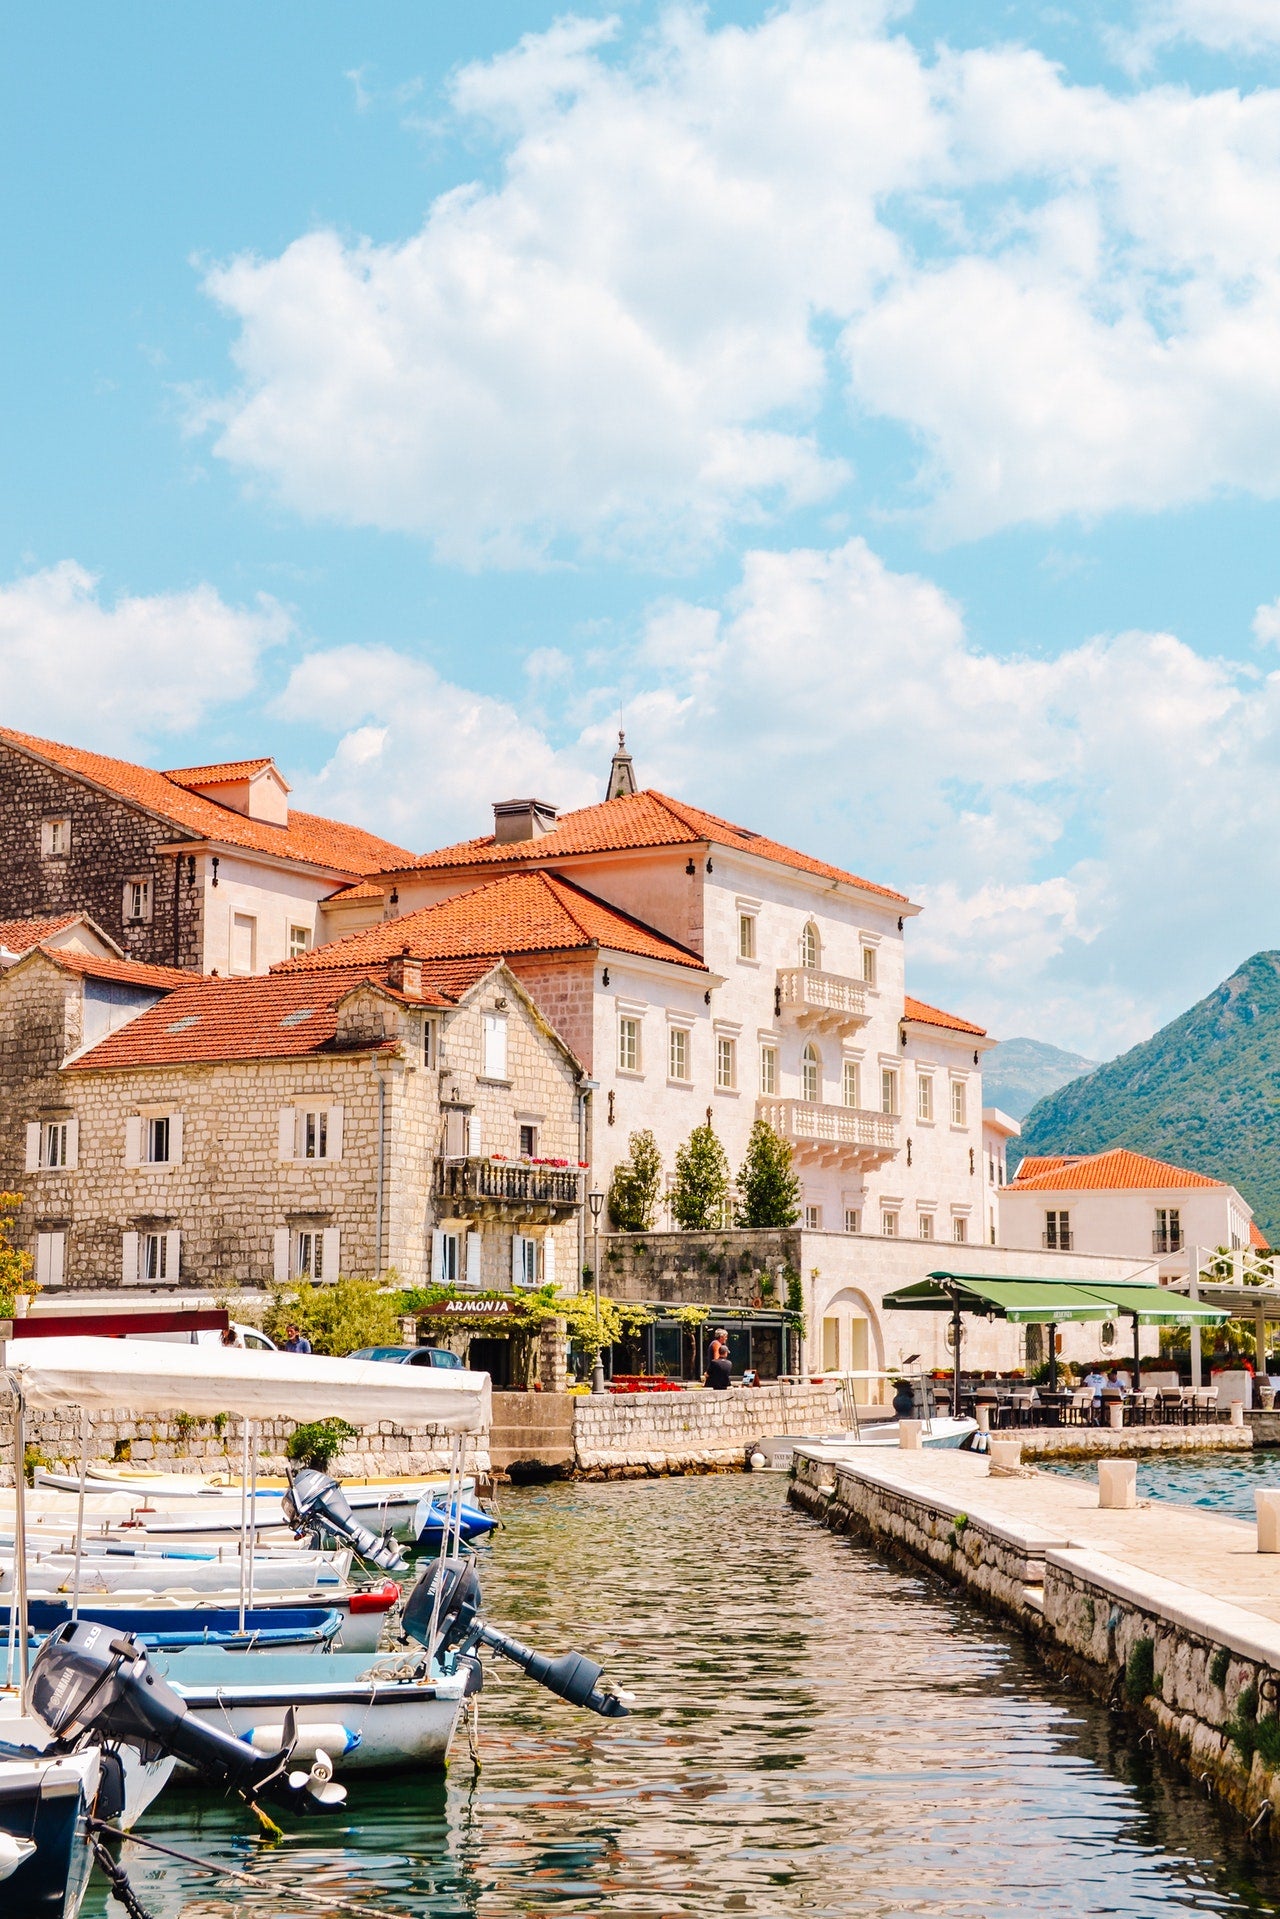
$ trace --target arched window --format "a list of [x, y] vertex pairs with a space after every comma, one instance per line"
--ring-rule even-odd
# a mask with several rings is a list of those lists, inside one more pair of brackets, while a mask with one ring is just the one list
[[806, 924], [801, 937], [801, 964], [804, 969], [819, 970], [821, 962], [820, 942], [816, 925], [811, 921]]
[[819, 1102], [821, 1097], [821, 1064], [819, 1055], [813, 1044], [809, 1043], [805, 1047], [802, 1055], [801, 1066], [802, 1098], [809, 1102]]

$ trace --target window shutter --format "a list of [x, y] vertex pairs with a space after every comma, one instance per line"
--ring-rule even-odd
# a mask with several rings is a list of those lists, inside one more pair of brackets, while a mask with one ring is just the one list
[[511, 1282], [513, 1291], [522, 1284], [524, 1275], [523, 1258], [524, 1238], [518, 1234], [513, 1234], [511, 1245]]
[[445, 1281], [444, 1250], [445, 1235], [442, 1229], [434, 1229], [431, 1235], [431, 1275], [433, 1284], [443, 1285]]
[[177, 1112], [169, 1115], [169, 1163], [181, 1163], [183, 1156], [183, 1113]]
[[35, 1276], [38, 1285], [43, 1287], [49, 1284], [49, 1270], [51, 1262], [51, 1246], [53, 1235], [41, 1233], [37, 1235], [36, 1249]]
[[555, 1256], [556, 1248], [554, 1238], [548, 1233], [544, 1238], [542, 1244], [542, 1285], [551, 1286], [555, 1284]]
[[66, 1162], [68, 1169], [76, 1169], [78, 1165], [78, 1136], [79, 1122], [78, 1118], [72, 1118], [67, 1121]]
[[60, 1286], [64, 1283], [66, 1235], [62, 1232], [55, 1232], [49, 1236], [48, 1270], [45, 1282], [50, 1287]]
[[25, 1171], [31, 1172], [39, 1170], [40, 1160], [41, 1128], [40, 1122], [30, 1122], [26, 1124], [25, 1139]]
[[273, 1278], [276, 1284], [287, 1283], [290, 1277], [290, 1232], [287, 1226], [275, 1229], [273, 1236]]
[[343, 1141], [343, 1107], [339, 1105], [328, 1107], [327, 1150], [327, 1159], [336, 1160], [342, 1159]]
[[470, 1156], [479, 1156], [482, 1152], [482, 1127], [479, 1115], [471, 1114], [468, 1124], [468, 1144], [467, 1149]]
[[[138, 1167], [142, 1162], [142, 1130], [143, 1122], [140, 1116], [134, 1115], [126, 1118], [125, 1135], [125, 1165], [131, 1167]], [[135, 1275], [136, 1273], [136, 1248], [135, 1250]]]
[[327, 1284], [336, 1281], [340, 1272], [340, 1233], [338, 1228], [324, 1229], [322, 1236], [322, 1277]]
[[166, 1282], [173, 1285], [180, 1284], [181, 1231], [169, 1231], [166, 1235]]
[[137, 1232], [127, 1232], [123, 1235], [122, 1246], [122, 1283], [127, 1284], [136, 1284], [138, 1279], [139, 1253], [139, 1236]]
[[466, 1236], [466, 1282], [469, 1287], [478, 1288], [481, 1284], [481, 1267], [482, 1263], [481, 1234], [477, 1231], [469, 1231]]
[[295, 1109], [291, 1107], [280, 1109], [278, 1119], [278, 1155], [281, 1160], [292, 1160], [295, 1156]]

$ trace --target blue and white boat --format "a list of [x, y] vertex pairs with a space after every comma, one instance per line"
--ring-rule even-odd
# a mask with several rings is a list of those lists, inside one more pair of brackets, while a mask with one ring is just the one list
[[439, 1552], [448, 1534], [456, 1534], [464, 1545], [495, 1531], [500, 1523], [496, 1517], [463, 1497], [450, 1501], [445, 1490], [426, 1494], [416, 1507], [412, 1524], [413, 1537], [420, 1550]]
[[[229, 1652], [286, 1651], [296, 1656], [328, 1651], [342, 1634], [343, 1614], [336, 1608], [249, 1608], [242, 1619], [238, 1609], [119, 1604], [105, 1605], [96, 1601], [79, 1605], [78, 1617], [111, 1627], [115, 1632], [135, 1639], [150, 1650], [180, 1651], [189, 1648], [215, 1648]], [[73, 1620], [71, 1599], [31, 1597], [28, 1602], [28, 1627], [33, 1636], [43, 1637]], [[0, 1638], [7, 1638], [10, 1630], [11, 1608], [0, 1606]]]

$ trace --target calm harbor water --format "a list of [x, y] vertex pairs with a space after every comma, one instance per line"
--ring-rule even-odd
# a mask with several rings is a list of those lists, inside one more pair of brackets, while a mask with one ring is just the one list
[[[1280, 1488], [1280, 1450], [1264, 1449], [1253, 1452], [1222, 1454], [1187, 1453], [1137, 1462], [1137, 1494], [1142, 1499], [1202, 1505], [1250, 1521], [1255, 1518], [1254, 1492], [1260, 1487]], [[1096, 1461], [1040, 1461], [1042, 1469], [1097, 1482]]]
[[[355, 1781], [343, 1817], [299, 1825], [274, 1849], [251, 1839], [244, 1812], [175, 1793], [160, 1800], [141, 1830], [211, 1861], [267, 1874], [273, 1890], [250, 1894], [125, 1851], [135, 1887], [154, 1919], [269, 1919], [323, 1909], [291, 1898], [290, 1884], [426, 1919], [526, 1919], [531, 1914], [646, 1919], [739, 1913], [779, 1918], [946, 1914], [952, 1919], [1012, 1919], [1016, 1916], [1280, 1913], [1280, 1875], [1209, 1802], [1099, 1710], [1045, 1679], [1028, 1649], [930, 1577], [893, 1567], [784, 1505], [785, 1479], [763, 1476], [598, 1486], [566, 1485], [511, 1493], [486, 1571], [487, 1612], [549, 1650], [608, 1651], [608, 1674], [641, 1693], [641, 1708], [625, 1722], [599, 1722], [548, 1698], [513, 1671], [483, 1697], [481, 1777], [475, 1781], [463, 1746], [448, 1780]], [[113, 1911], [97, 1881], [84, 1910], [98, 1919]]]

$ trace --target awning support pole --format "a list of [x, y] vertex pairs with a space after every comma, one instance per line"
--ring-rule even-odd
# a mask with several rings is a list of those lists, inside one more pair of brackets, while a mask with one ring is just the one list
[[1058, 1385], [1057, 1360], [1057, 1330], [1056, 1323], [1051, 1322], [1048, 1327], [1049, 1343], [1049, 1376], [1048, 1383], [1050, 1392], [1056, 1392]]
[[15, 1570], [19, 1684], [25, 1689], [29, 1668], [29, 1618], [26, 1526], [25, 1429], [25, 1405], [21, 1392], [16, 1392], [13, 1431], [15, 1487]]
[[1139, 1317], [1136, 1312], [1133, 1316], [1133, 1347], [1134, 1369], [1134, 1391], [1137, 1392], [1141, 1387], [1140, 1329]]
[[[1193, 1388], [1200, 1388], [1203, 1384], [1200, 1325], [1196, 1323], [1190, 1327], [1190, 1348], [1191, 1384]], [[1191, 1248], [1189, 1267], [1189, 1296], [1193, 1302], [1199, 1300], [1200, 1248], [1197, 1244]]]
[[952, 1417], [958, 1419], [960, 1415], [961, 1397], [960, 1373], [962, 1328], [959, 1304], [953, 1304], [952, 1324], [953, 1346], [953, 1365], [951, 1403]]

